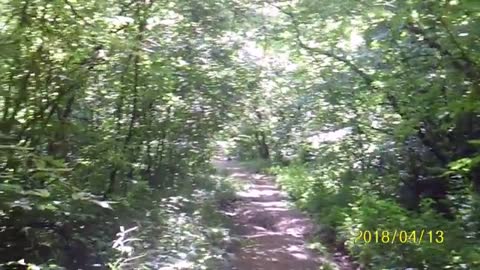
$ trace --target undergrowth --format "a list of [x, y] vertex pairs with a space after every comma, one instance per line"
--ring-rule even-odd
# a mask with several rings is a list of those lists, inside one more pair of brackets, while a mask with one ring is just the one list
[[230, 236], [228, 220], [219, 210], [219, 204], [232, 198], [235, 189], [225, 177], [212, 175], [203, 187], [191, 189], [190, 192], [184, 191], [183, 195], [169, 196], [160, 200], [151, 211], [147, 212], [144, 220], [128, 232], [128, 238], [120, 231], [114, 246], [117, 251], [117, 259], [110, 264], [111, 269], [159, 269], [163, 270], [172, 269], [219, 269], [225, 262], [225, 250], [231, 240]]
[[[97, 256], [103, 259], [104, 263], [90, 264], [89, 269], [103, 269], [107, 267], [112, 270], [147, 269], [158, 269], [162, 270], [175, 269], [201, 270], [206, 269], [219, 269], [225, 262], [225, 250], [231, 241], [228, 220], [219, 210], [222, 203], [230, 200], [234, 197], [235, 188], [226, 177], [206, 174], [196, 176], [196, 179], [185, 179], [184, 185], [160, 191], [149, 188], [147, 184], [139, 183], [131, 190], [125, 198], [117, 198], [102, 212], [97, 210], [96, 215], [84, 213], [86, 219], [92, 223], [95, 217], [97, 221], [109, 218], [115, 221], [107, 223], [101, 228], [95, 227], [87, 234], [75, 234], [75, 240], [98, 251]], [[50, 270], [73, 269], [69, 267], [64, 268], [52, 261], [52, 263], [34, 264], [23, 259], [0, 265], [0, 269], [46, 269]], [[42, 231], [38, 231], [36, 237], [40, 242], [42, 235]], [[86, 258], [80, 254], [75, 254], [80, 258]]]
[[[317, 240], [329, 246], [344, 246], [353, 257], [366, 269], [480, 269], [480, 249], [473, 236], [469, 235], [465, 229], [465, 215], [460, 215], [454, 220], [446, 219], [432, 209], [432, 200], [423, 200], [419, 211], [410, 211], [405, 209], [394, 200], [381, 197], [373, 192], [369, 194], [352, 184], [339, 186], [332, 184], [326, 176], [321, 174], [313, 168], [303, 165], [295, 164], [288, 167], [271, 167], [269, 172], [277, 175], [277, 180], [281, 187], [288, 192], [300, 208], [311, 214], [319, 225], [320, 228], [316, 236]], [[399, 243], [398, 237], [396, 244], [391, 241], [395, 231], [407, 231], [410, 235], [416, 230], [416, 244], [410, 243]], [[368, 230], [372, 233], [372, 239], [367, 244], [362, 236], [359, 240], [355, 241], [359, 234]], [[381, 231], [390, 231], [390, 240], [382, 244]], [[419, 237], [422, 230], [427, 235], [420, 244]], [[380, 236], [376, 239], [374, 231], [380, 231]], [[428, 236], [429, 231], [433, 232], [432, 241]], [[325, 248], [324, 244], [319, 244], [320, 250]]]

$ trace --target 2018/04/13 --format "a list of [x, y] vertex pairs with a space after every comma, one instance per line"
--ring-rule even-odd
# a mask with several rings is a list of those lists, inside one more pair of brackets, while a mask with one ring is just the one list
[[417, 231], [413, 230], [413, 231], [398, 230], [390, 231], [385, 230], [381, 231], [360, 230], [353, 243], [358, 243], [362, 242], [367, 244], [371, 243], [392, 244], [396, 243], [407, 244], [421, 244], [424, 239], [429, 243], [435, 243], [440, 244], [444, 242], [444, 231], [440, 230], [432, 231], [434, 230], [423, 230]]

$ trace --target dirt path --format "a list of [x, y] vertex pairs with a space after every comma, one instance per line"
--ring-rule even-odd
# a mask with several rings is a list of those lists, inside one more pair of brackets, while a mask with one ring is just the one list
[[307, 237], [314, 229], [313, 223], [298, 210], [292, 209], [286, 195], [277, 188], [272, 177], [255, 173], [241, 166], [238, 162], [217, 159], [213, 161], [217, 169], [225, 172], [236, 179], [246, 182], [247, 188], [237, 194], [237, 199], [228, 214], [234, 222], [235, 232], [242, 240], [242, 244], [233, 251], [230, 269], [246, 270], [319, 270], [323, 264], [332, 267], [323, 269], [339, 269], [344, 270], [353, 269], [345, 259], [336, 259], [332, 260], [322, 257], [306, 247]]

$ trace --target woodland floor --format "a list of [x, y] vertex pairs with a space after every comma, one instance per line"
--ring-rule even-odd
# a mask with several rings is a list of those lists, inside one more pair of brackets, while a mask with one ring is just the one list
[[[237, 161], [228, 161], [220, 157], [213, 161], [218, 171], [222, 171], [236, 180], [242, 181], [246, 188], [237, 192], [236, 200], [228, 209], [226, 214], [231, 217], [234, 225], [234, 234], [242, 240], [232, 251], [232, 256], [229, 269], [246, 270], [283, 270], [338, 269], [342, 270], [355, 269], [344, 254], [338, 253], [330, 254], [329, 256], [321, 255], [307, 247], [309, 238], [315, 230], [315, 225], [311, 220], [298, 210], [293, 207], [286, 194], [275, 185], [274, 177], [256, 173], [249, 169], [244, 167]], [[329, 265], [331, 268], [322, 268], [322, 265]]]

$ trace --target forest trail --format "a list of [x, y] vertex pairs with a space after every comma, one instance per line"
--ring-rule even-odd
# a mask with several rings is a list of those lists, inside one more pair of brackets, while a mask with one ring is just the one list
[[321, 256], [307, 247], [308, 236], [313, 233], [315, 226], [312, 221], [296, 209], [292, 208], [287, 196], [275, 185], [273, 177], [256, 173], [244, 167], [238, 161], [230, 161], [220, 158], [216, 158], [213, 163], [217, 170], [225, 173], [236, 180], [245, 182], [247, 188], [237, 192], [236, 200], [226, 214], [232, 218], [234, 226], [234, 232], [243, 242], [234, 248], [230, 269], [243, 270], [313, 270], [322, 269], [322, 265], [327, 264], [341, 270], [354, 269], [345, 257], [340, 254], [331, 255], [332, 259]]

